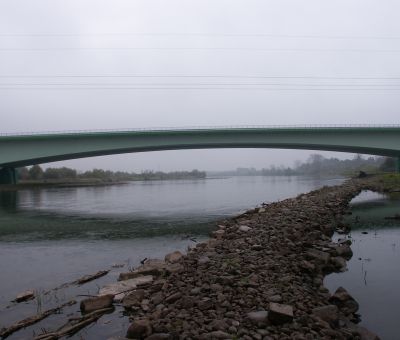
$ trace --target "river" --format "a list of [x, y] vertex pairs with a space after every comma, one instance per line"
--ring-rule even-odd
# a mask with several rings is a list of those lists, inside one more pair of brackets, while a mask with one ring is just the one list
[[[261, 204], [289, 198], [325, 185], [341, 184], [342, 179], [326, 179], [294, 177], [245, 177], [213, 178], [202, 180], [148, 181], [101, 187], [52, 188], [14, 192], [0, 192], [0, 282], [0, 328], [47, 308], [53, 307], [80, 294], [95, 294], [100, 286], [117, 280], [118, 273], [137, 266], [143, 258], [163, 258], [166, 253], [177, 249], [183, 251], [198, 242], [206, 239], [218, 220], [235, 215]], [[123, 310], [118, 306], [116, 313], [105, 316], [95, 325], [80, 332], [75, 338], [95, 339], [124, 334], [130, 321], [122, 316]], [[29, 339], [41, 329], [52, 330], [64, 322], [66, 317], [62, 314], [50, 317], [38, 324], [16, 333], [8, 339]], [[72, 286], [46, 295], [44, 292], [83, 276], [104, 269], [112, 269], [107, 276], [79, 287]], [[40, 299], [7, 308], [16, 294], [27, 289], [34, 289], [41, 295]], [[361, 306], [362, 319], [369, 325], [365, 315], [371, 306], [363, 308], [363, 302], [354, 294]], [[347, 272], [337, 276], [344, 287], [351, 287], [345, 276]], [[330, 276], [329, 286], [332, 290], [335, 285], [334, 276]], [[352, 265], [358, 255], [355, 255], [349, 264], [349, 273], [353, 272]], [[80, 307], [76, 305], [64, 313], [76, 312]], [[124, 268], [114, 268], [115, 263]], [[371, 265], [375, 261], [370, 261], [365, 265]], [[360, 281], [357, 274], [355, 281]]]

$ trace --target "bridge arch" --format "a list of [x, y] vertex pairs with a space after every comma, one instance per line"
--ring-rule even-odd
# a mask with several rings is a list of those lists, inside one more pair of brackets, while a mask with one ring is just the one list
[[268, 148], [318, 150], [348, 152], [395, 157], [400, 157], [400, 126], [338, 126], [334, 127], [315, 126], [311, 127], [254, 127], [208, 128], [167, 129], [81, 132], [4, 135], [0, 136], [0, 181], [6, 182], [15, 181], [15, 172], [13, 168], [42, 163], [88, 157], [126, 153], [143, 152], [167, 150], [231, 148]]

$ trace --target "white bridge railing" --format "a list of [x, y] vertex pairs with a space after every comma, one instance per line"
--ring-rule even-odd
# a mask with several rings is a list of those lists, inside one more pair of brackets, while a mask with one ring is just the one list
[[0, 133], [0, 136], [18, 136], [41, 135], [80, 134], [114, 133], [145, 132], [170, 131], [191, 131], [214, 130], [224, 130], [228, 129], [232, 130], [251, 129], [290, 129], [294, 130], [299, 129], [319, 129], [323, 128], [336, 129], [367, 128], [400, 128], [400, 124], [311, 124], [307, 125], [235, 125], [213, 126], [195, 126], [173, 127], [161, 127], [139, 128], [104, 129], [93, 129], [71, 130], [36, 131], [12, 132], [6, 132]]

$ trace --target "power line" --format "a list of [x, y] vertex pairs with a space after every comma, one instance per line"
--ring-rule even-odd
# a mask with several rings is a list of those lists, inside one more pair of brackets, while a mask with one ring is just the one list
[[82, 51], [86, 50], [101, 51], [171, 51], [233, 51], [260, 52], [344, 52], [357, 53], [361, 52], [378, 53], [399, 53], [400, 49], [329, 49], [307, 48], [267, 48], [245, 47], [64, 47], [42, 48], [15, 48], [7, 47], [5, 48], [0, 48], [0, 51], [9, 52], [40, 52], [63, 51]]
[[396, 84], [348, 84], [344, 83], [338, 84], [333, 83], [329, 84], [308, 84], [286, 83], [0, 83], [0, 86], [129, 86], [146, 86], [150, 87], [155, 86], [284, 86], [319, 87], [380, 87], [384, 86], [395, 87], [400, 86], [400, 83]]
[[400, 36], [374, 36], [340, 35], [301, 35], [279, 34], [257, 33], [176, 33], [172, 32], [168, 33], [158, 33], [144, 32], [140, 33], [118, 32], [101, 32], [99, 33], [4, 33], [0, 34], [0, 37], [28, 37], [32, 38], [53, 37], [75, 37], [118, 36], [143, 36], [166, 37], [248, 37], [271, 38], [298, 39], [323, 39], [346, 40], [352, 40], [356, 39], [363, 40], [399, 40]]
[[245, 75], [170, 75], [134, 75], [120, 74], [108, 75], [104, 74], [90, 75], [82, 75], [74, 74], [72, 75], [58, 74], [56, 75], [0, 75], [0, 78], [36, 79], [37, 78], [43, 79], [50, 78], [178, 78], [199, 78], [232, 79], [294, 79], [337, 80], [400, 80], [400, 76], [382, 76], [378, 77], [370, 76], [365, 77], [357, 76], [314, 76], [310, 75], [298, 76], [267, 76]]
[[222, 90], [245, 91], [396, 91], [400, 90], [400, 88], [303, 88], [260, 88], [262, 87], [254, 88], [224, 87], [62, 87], [64, 88], [51, 87], [0, 87], [0, 90], [56, 90], [60, 91], [71, 90]]

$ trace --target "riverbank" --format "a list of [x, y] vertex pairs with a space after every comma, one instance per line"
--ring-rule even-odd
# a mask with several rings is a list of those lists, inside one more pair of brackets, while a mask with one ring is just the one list
[[359, 320], [357, 302], [342, 288], [332, 295], [323, 285], [324, 276], [332, 272], [343, 270], [352, 253], [348, 240], [344, 239], [334, 244], [331, 239], [335, 230], [344, 228], [342, 218], [346, 214], [350, 200], [365, 188], [380, 191], [386, 188], [384, 179], [374, 178], [347, 181], [343, 186], [327, 187], [249, 211], [235, 218], [222, 221], [209, 242], [199, 244], [184, 256], [179, 253], [167, 256], [164, 264], [150, 262], [132, 273], [120, 274], [123, 280], [153, 273], [153, 283], [131, 293], [123, 299], [124, 306], [131, 311], [130, 316], [133, 321], [127, 332], [127, 338], [166, 339], [170, 338], [275, 339], [311, 339], [318, 338], [337, 339], [378, 338], [370, 332], [356, 324]]
[[[314, 291], [318, 296], [325, 289], [313, 285], [314, 280], [322, 281], [323, 277], [332, 270], [342, 270], [349, 253], [346, 243], [332, 244], [328, 234], [321, 239], [322, 226], [327, 225], [331, 229], [346, 229], [341, 217], [343, 212], [348, 213], [343, 196], [345, 192], [355, 196], [360, 189], [383, 190], [380, 178], [374, 177], [325, 188], [248, 211], [244, 214], [221, 222], [217, 232], [209, 242], [200, 244], [184, 257], [178, 253], [168, 256], [166, 262], [145, 260], [145, 266], [140, 267], [140, 260], [152, 257], [163, 258], [164, 254], [176, 249], [182, 250], [196, 243], [188, 240], [186, 245], [169, 244], [168, 250], [160, 243], [152, 251], [150, 242], [143, 245], [143, 240], [124, 232], [124, 239], [127, 245], [125, 253], [119, 243], [112, 262], [103, 250], [114, 246], [103, 241], [101, 253], [95, 253], [96, 264], [86, 255], [87, 243], [83, 241], [82, 248], [77, 248], [80, 263], [86, 263], [85, 269], [75, 263], [63, 264], [62, 272], [69, 271], [74, 276], [63, 280], [57, 268], [61, 260], [44, 261], [45, 267], [54, 266], [51, 276], [38, 275], [28, 283], [24, 281], [10, 296], [29, 288], [39, 288], [46, 283], [46, 290], [87, 273], [92, 273], [124, 258], [133, 257], [128, 263], [129, 273], [120, 275], [126, 296], [121, 303], [121, 296], [117, 296], [114, 303], [117, 313], [103, 316], [98, 323], [83, 331], [83, 336], [88, 339], [108, 338], [112, 336], [125, 335], [128, 328], [128, 318], [121, 319], [119, 315], [124, 306], [134, 324], [134, 332], [156, 333], [149, 339], [172, 338], [183, 338], [182, 334], [194, 338], [294, 338], [322, 338], [313, 320], [320, 311], [312, 312], [315, 307], [333, 303], [315, 299], [314, 295], [303, 295], [303, 291]], [[254, 206], [274, 193], [273, 201], [311, 190], [309, 182], [298, 179], [295, 187], [291, 179], [287, 183], [298, 192], [286, 192], [284, 182], [275, 180], [264, 183], [259, 179], [249, 178], [251, 185], [246, 192], [241, 186], [236, 195], [231, 194], [226, 197], [252, 198], [253, 202], [248, 202], [242, 206]], [[44, 328], [49, 332], [58, 328], [67, 319], [65, 315], [73, 315], [77, 321], [81, 316], [76, 307], [65, 307], [62, 314], [50, 317], [34, 326], [36, 335]], [[59, 291], [69, 299], [85, 300], [78, 294], [98, 295], [98, 286], [114, 286], [118, 269], [110, 275], [82, 287], [84, 293]], [[185, 207], [187, 187], [179, 185], [171, 187], [165, 184], [157, 187], [157, 197], [162, 196], [161, 189], [169, 196], [168, 202], [183, 199], [179, 207], [179, 212]], [[289, 312], [293, 309], [293, 318], [281, 325], [276, 325], [276, 319], [270, 320], [270, 304], [274, 300], [278, 305], [287, 305]], [[330, 305], [327, 311], [335, 316], [333, 321], [329, 319], [328, 333], [344, 327], [340, 312]], [[106, 196], [113, 202], [119, 197], [126, 197], [128, 185], [111, 189]], [[226, 198], [217, 194], [227, 192], [213, 182], [206, 187], [212, 187], [213, 207]], [[146, 197], [145, 193], [155, 188], [147, 185], [128, 193], [130, 197], [140, 197], [135, 206]], [[21, 318], [24, 305], [14, 308], [14, 318], [9, 318], [4, 310], [3, 327]], [[79, 189], [80, 205], [90, 201], [94, 189]], [[312, 258], [315, 251], [329, 254], [328, 262], [320, 262]], [[51, 190], [50, 197], [42, 196], [39, 201], [45, 205], [47, 200], [57, 203], [57, 192]], [[150, 276], [150, 281], [142, 285], [131, 276]], [[163, 213], [161, 201], [157, 204], [151, 195], [151, 207], [157, 206]], [[314, 188], [341, 182], [312, 183]], [[60, 191], [64, 212], [67, 201], [64, 191]], [[356, 338], [356, 326], [350, 324], [351, 338]], [[356, 315], [352, 312], [345, 317], [350, 321], [357, 321]], [[15, 339], [30, 332], [29, 328], [15, 334]], [[90, 235], [102, 229], [98, 220]], [[347, 308], [356, 306], [352, 299], [347, 299]], [[220, 185], [235, 187], [231, 182], [221, 181]], [[19, 265], [21, 275], [32, 276]], [[147, 338], [144, 334], [134, 335], [131, 330], [130, 337]], [[33, 313], [36, 308], [34, 302], [23, 304], [31, 307]], [[231, 216], [241, 208], [237, 207], [227, 215]], [[16, 259], [21, 252], [19, 248], [14, 251]], [[301, 311], [296, 299], [305, 306]], [[199, 195], [197, 183], [192, 189]], [[58, 245], [54, 250], [54, 254], [61, 252]], [[46, 304], [46, 308], [55, 308], [59, 306]], [[188, 328], [193, 329], [195, 335], [186, 332]], [[20, 198], [20, 206], [25, 205], [24, 200]], [[171, 192], [177, 193], [171, 201]], [[300, 184], [304, 185], [302, 191], [298, 190]], [[81, 195], [88, 190], [90, 196]], [[311, 321], [302, 315], [312, 316]], [[165, 212], [175, 207], [167, 206]], [[10, 268], [9, 277], [15, 269]], [[261, 313], [250, 314], [252, 310]], [[298, 272], [293, 273], [294, 268], [298, 268]], [[60, 276], [54, 280], [56, 272]], [[72, 268], [81, 269], [79, 273]], [[292, 267], [287, 267], [288, 261]]]

